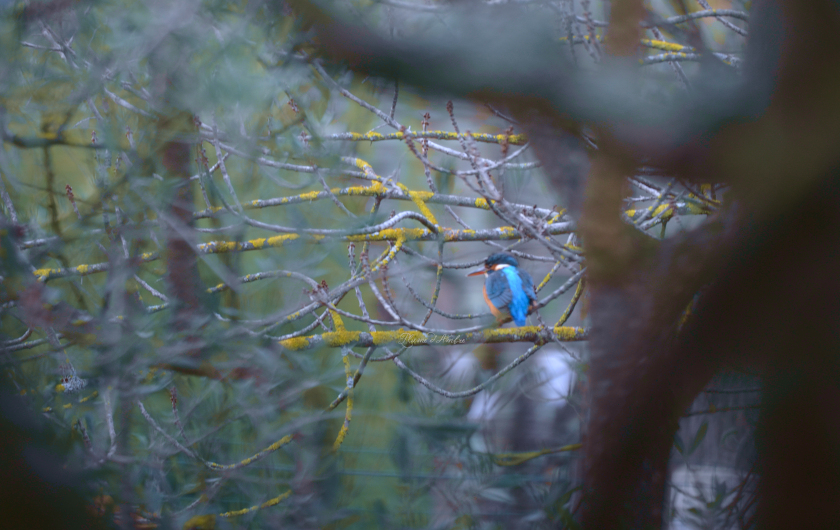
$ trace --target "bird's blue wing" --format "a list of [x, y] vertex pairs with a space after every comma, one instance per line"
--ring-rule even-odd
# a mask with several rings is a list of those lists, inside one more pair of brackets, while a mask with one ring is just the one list
[[496, 271], [488, 274], [485, 280], [485, 285], [486, 295], [489, 301], [499, 310], [504, 310], [512, 299], [512, 293], [507, 279], [501, 271]]
[[518, 271], [521, 279], [523, 288], [530, 302], [533, 303], [536, 301], [536, 294], [535, 289], [534, 282], [530, 274], [520, 269]]

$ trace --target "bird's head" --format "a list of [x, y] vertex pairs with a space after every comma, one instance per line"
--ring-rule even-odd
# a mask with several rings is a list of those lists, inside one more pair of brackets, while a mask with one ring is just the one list
[[505, 253], [495, 253], [485, 258], [484, 267], [468, 274], [468, 276], [472, 276], [491, 273], [489, 272], [497, 271], [509, 266], [518, 267], [519, 264], [517, 259], [512, 255]]

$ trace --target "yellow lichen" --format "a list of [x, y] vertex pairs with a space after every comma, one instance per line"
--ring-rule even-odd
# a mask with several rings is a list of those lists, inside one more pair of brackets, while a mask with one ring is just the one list
[[303, 193], [298, 196], [301, 200], [305, 201], [306, 200], [313, 200], [318, 198], [318, 197], [321, 192], [317, 191], [313, 191], [311, 192]]
[[305, 337], [295, 337], [286, 339], [279, 342], [281, 346], [289, 350], [302, 350], [306, 349], [309, 345], [309, 339]]
[[330, 314], [335, 325], [336, 331], [339, 332], [346, 331], [346, 329], [340, 314], [331, 309]]
[[465, 229], [460, 231], [456, 230], [448, 230], [444, 231], [444, 241], [450, 242], [451, 241], [459, 241], [463, 239], [470, 239], [476, 237], [476, 231], [469, 229]]
[[372, 333], [374, 344], [379, 345], [395, 342], [399, 342], [408, 345], [419, 345], [426, 344], [428, 339], [424, 333], [417, 331], [408, 331], [401, 328], [395, 331], [385, 332], [378, 332]]
[[412, 200], [419, 208], [421, 213], [431, 222], [435, 225], [438, 225], [437, 220], [424, 201], [432, 197], [434, 193], [430, 192], [408, 191], [407, 193]]
[[[666, 209], [672, 206], [669, 204], [660, 204], [650, 215], [651, 218], [656, 216], [663, 212]], [[633, 209], [629, 209], [625, 211], [626, 215], [632, 219], [634, 219], [637, 215], [641, 214], [642, 210]], [[650, 211], [652, 207], [650, 207], [645, 210]]]
[[336, 347], [345, 346], [359, 340], [360, 332], [356, 331], [341, 330], [337, 331], [324, 333], [322, 336], [325, 344], [331, 347]]
[[34, 271], [33, 270], [33, 275], [35, 275], [40, 280], [42, 280], [47, 277], [56, 272], [56, 269], [42, 268], [44, 269], [38, 269]]
[[586, 334], [585, 328], [568, 326], [560, 326], [554, 328], [554, 332], [558, 339], [563, 340], [574, 340]]
[[272, 247], [277, 247], [282, 246], [282, 244], [288, 241], [294, 240], [300, 237], [298, 234], [285, 234], [281, 235], [275, 236], [261, 240], [256, 240], [261, 242], [263, 246]]
[[228, 252], [239, 249], [240, 245], [238, 242], [230, 241], [214, 241], [207, 243], [198, 245], [198, 250], [202, 252], [211, 253], [215, 253]]
[[[247, 508], [240, 510], [227, 512], [219, 514], [218, 517], [228, 518], [247, 514], [256, 510], [273, 506], [277, 504], [284, 499], [291, 495], [292, 491], [288, 489], [288, 491], [272, 499], [271, 499], [260, 505]], [[206, 527], [210, 529], [214, 527]], [[215, 524], [214, 520], [213, 524]]]
[[667, 51], [676, 52], [686, 49], [686, 47], [681, 45], [660, 40], [642, 39], [641, 42], [644, 45], [652, 48], [659, 49]]
[[265, 451], [272, 452], [291, 442], [292, 440], [292, 435], [287, 435], [282, 438], [276, 442], [270, 445]]
[[349, 241], [382, 241], [403, 239], [408, 240], [422, 239], [431, 233], [426, 229], [398, 228], [400, 229], [385, 229], [373, 234], [352, 235], [345, 238]]

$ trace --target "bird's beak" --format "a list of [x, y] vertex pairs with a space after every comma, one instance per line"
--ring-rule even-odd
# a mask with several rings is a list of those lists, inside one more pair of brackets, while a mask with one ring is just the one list
[[467, 276], [475, 276], [482, 275], [485, 273], [485, 269], [483, 266], [482, 268], [475, 270], [467, 274]]

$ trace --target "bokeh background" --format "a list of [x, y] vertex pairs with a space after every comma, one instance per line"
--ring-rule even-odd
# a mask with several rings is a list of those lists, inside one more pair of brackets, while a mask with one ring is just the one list
[[[40, 481], [68, 483], [82, 497], [73, 504], [98, 524], [138, 528], [544, 528], [573, 523], [587, 366], [588, 300], [584, 258], [567, 198], [552, 187], [516, 120], [490, 104], [420, 91], [393, 79], [367, 76], [320, 56], [317, 37], [292, 6], [279, 1], [134, 1], [6, 3], [2, 8], [0, 193], [3, 199], [2, 360], [9, 407], [35, 416], [20, 432], [53, 448], [60, 463], [42, 468], [43, 456], [11, 456]], [[752, 434], [758, 402], [756, 375], [736, 367], [716, 379], [682, 420], [673, 450], [667, 520], [671, 528], [748, 528], [754, 495]], [[743, 2], [659, 2], [647, 7], [660, 20], [682, 20], [649, 27], [639, 57], [644, 82], [631, 89], [652, 103], [677, 101], [706, 80], [699, 51], [688, 42], [700, 38], [726, 76], [740, 76], [749, 7]], [[651, 239], [665, 239], [697, 227], [720, 208], [727, 186], [688, 186], [647, 167], [627, 180], [627, 220]], [[488, 254], [511, 251], [539, 286], [540, 308], [522, 337], [492, 335], [515, 324], [496, 322], [484, 306], [480, 279], [466, 277]], [[596, 72], [602, 65], [607, 8], [602, 2], [535, 1], [524, 8], [544, 20], [578, 69]], [[339, 7], [389, 40], [459, 30], [447, 23], [448, 2], [346, 1]], [[46, 498], [34, 493], [10, 509], [18, 520], [52, 513]], [[57, 519], [71, 525], [76, 512], [55, 509]], [[524, 353], [529, 358], [490, 384]], [[594, 148], [597, 134], [582, 131]], [[557, 335], [540, 335], [546, 323]]]

